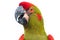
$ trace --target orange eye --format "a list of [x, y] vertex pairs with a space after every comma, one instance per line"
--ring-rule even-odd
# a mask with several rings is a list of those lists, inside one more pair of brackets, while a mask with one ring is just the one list
[[33, 13], [35, 11], [32, 9], [30, 9], [30, 12]]
[[30, 8], [26, 11], [29, 13], [34, 13], [34, 9], [32, 8]]
[[30, 10], [33, 11], [33, 9]]

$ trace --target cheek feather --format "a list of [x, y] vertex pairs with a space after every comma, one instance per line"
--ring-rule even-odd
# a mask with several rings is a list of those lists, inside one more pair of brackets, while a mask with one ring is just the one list
[[36, 14], [36, 15], [39, 21], [40, 19], [41, 21], [42, 17], [40, 14]]

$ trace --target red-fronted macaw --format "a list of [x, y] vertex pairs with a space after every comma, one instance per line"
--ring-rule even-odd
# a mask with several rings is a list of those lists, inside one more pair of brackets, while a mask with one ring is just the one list
[[50, 35], [47, 36], [47, 35], [44, 29], [44, 24], [42, 16], [40, 10], [34, 5], [28, 2], [21, 2], [20, 4], [19, 2], [19, 7], [17, 8], [15, 13], [15, 17], [18, 23], [22, 24], [24, 27], [24, 34], [18, 39], [21, 40], [54, 40], [52, 36]]

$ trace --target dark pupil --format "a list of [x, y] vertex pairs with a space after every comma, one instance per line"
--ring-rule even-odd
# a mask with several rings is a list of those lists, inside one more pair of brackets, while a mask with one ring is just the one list
[[31, 11], [33, 10], [32, 8]]

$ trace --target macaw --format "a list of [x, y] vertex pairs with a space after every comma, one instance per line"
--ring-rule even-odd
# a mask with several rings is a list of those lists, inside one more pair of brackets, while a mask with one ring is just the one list
[[15, 14], [15, 18], [18, 23], [23, 25], [24, 27], [24, 34], [22, 34], [22, 36], [18, 39], [21, 40], [54, 40], [54, 37], [53, 39], [52, 35], [49, 34], [48, 37], [44, 29], [44, 25], [43, 18], [40, 11], [36, 6], [31, 3], [27, 2], [22, 2], [18, 4], [20, 5], [19, 6], [16, 10]]

